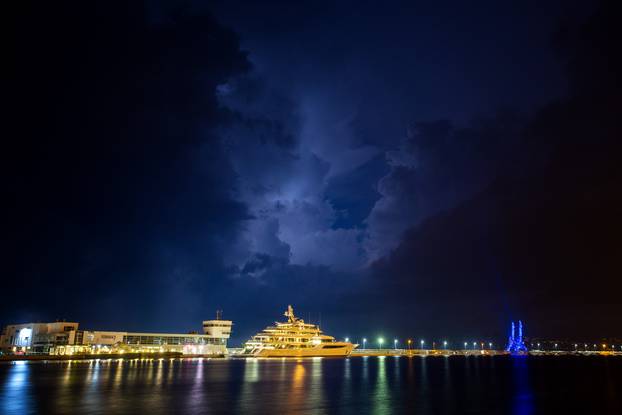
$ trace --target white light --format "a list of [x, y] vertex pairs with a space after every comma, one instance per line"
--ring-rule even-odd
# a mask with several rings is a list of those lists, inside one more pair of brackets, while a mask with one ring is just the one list
[[467, 342], [464, 342], [465, 349], [467, 346]]
[[446, 346], [447, 345], [447, 341], [443, 341], [443, 345]]
[[349, 342], [349, 338], [347, 336], [345, 339], [345, 342]]
[[31, 335], [32, 337], [32, 329], [30, 328], [24, 328], [19, 331], [19, 337], [18, 335], [19, 340], [19, 344], [22, 345], [31, 341], [32, 340]]

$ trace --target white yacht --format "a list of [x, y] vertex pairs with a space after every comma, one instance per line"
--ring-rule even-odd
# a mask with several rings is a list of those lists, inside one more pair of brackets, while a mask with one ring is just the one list
[[243, 354], [256, 357], [299, 357], [348, 356], [358, 345], [347, 342], [336, 341], [334, 337], [323, 334], [318, 325], [306, 323], [301, 319], [295, 317], [293, 309], [290, 304], [284, 315], [288, 318], [288, 322], [275, 322], [275, 326], [269, 326], [246, 342]]

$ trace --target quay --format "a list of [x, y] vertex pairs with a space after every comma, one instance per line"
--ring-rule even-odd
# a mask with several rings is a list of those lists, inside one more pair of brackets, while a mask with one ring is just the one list
[[[455, 350], [447, 349], [356, 349], [349, 355], [353, 357], [389, 356], [400, 357], [400, 356], [409, 357], [420, 356], [418, 357], [433, 356], [494, 356], [511, 355], [511, 353], [505, 350], [478, 349], [459, 349]], [[533, 356], [617, 356], [622, 357], [622, 352], [614, 351], [597, 350], [593, 351], [556, 351], [533, 350], [526, 352], [526, 355]]]
[[355, 349], [350, 356], [404, 356], [408, 357], [415, 356], [477, 356], [484, 355], [488, 356], [503, 355], [510, 354], [504, 350], [492, 350], [488, 349], [482, 350], [465, 349], [461, 350], [443, 349], [373, 349]]

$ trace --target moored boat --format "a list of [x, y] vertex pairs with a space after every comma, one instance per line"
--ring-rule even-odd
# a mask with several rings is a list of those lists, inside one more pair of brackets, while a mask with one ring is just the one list
[[336, 341], [334, 337], [324, 334], [319, 326], [305, 322], [294, 315], [293, 308], [290, 304], [284, 315], [288, 318], [287, 322], [275, 322], [274, 326], [269, 326], [246, 342], [243, 354], [247, 356], [260, 357], [314, 357], [347, 356], [359, 345], [348, 342]]

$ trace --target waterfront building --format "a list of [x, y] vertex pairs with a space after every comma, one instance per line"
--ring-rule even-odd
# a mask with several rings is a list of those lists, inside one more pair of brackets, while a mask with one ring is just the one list
[[203, 333], [154, 333], [115, 331], [96, 331], [78, 330], [79, 324], [62, 322], [50, 323], [31, 323], [10, 325], [5, 328], [0, 339], [0, 345], [3, 353], [30, 354], [51, 354], [60, 355], [110, 353], [154, 353], [173, 352], [196, 355], [227, 355], [227, 342], [231, 333], [232, 321], [220, 319], [220, 313], [216, 319], [203, 321]]
[[62, 345], [74, 345], [79, 324], [75, 322], [56, 321], [49, 323], [31, 323], [15, 324], [9, 325], [4, 328], [0, 337], [0, 350], [4, 353], [27, 354], [33, 354], [40, 353], [45, 354], [49, 353], [51, 348]]

